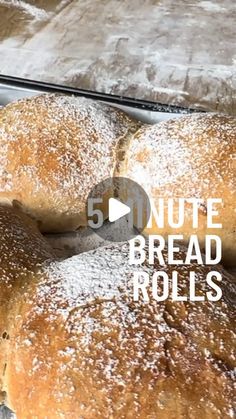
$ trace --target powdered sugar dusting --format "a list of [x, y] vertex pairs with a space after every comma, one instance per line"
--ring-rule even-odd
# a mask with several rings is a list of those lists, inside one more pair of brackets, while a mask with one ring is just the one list
[[[132, 142], [127, 155], [127, 175], [136, 180], [142, 180], [150, 193], [154, 189], [159, 190], [161, 196], [178, 197], [195, 197], [218, 196], [218, 188], [223, 185], [230, 195], [234, 195], [236, 191], [236, 183], [234, 167], [236, 156], [236, 118], [213, 114], [197, 114], [147, 127], [141, 128]], [[152, 154], [156, 158], [151, 158]]]
[[1, 237], [0, 246], [0, 279], [1, 295], [7, 293], [11, 294], [11, 287], [7, 288], [6, 283], [13, 285], [15, 280], [18, 275], [24, 279], [24, 277], [37, 271], [46, 261], [54, 259], [54, 255], [53, 251], [41, 234], [38, 231], [35, 224], [27, 217], [12, 208], [5, 206], [0, 206], [0, 233]]

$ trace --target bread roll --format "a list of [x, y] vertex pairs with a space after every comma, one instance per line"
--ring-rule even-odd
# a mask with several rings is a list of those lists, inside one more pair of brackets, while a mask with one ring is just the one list
[[39, 222], [41, 231], [46, 232], [58, 232], [74, 230], [80, 226], [86, 225], [86, 199], [91, 189], [99, 182], [114, 175], [115, 168], [121, 157], [123, 140], [137, 130], [140, 124], [134, 121], [119, 110], [90, 100], [59, 95], [47, 94], [28, 99], [24, 99], [6, 106], [0, 113], [0, 201], [6, 201], [22, 207], [23, 210]]
[[0, 234], [1, 238], [0, 243], [0, 399], [1, 397], [1, 391], [5, 391], [2, 385], [2, 379], [4, 375], [7, 362], [7, 349], [9, 346], [9, 331], [12, 321], [15, 321], [15, 316], [14, 299], [20, 294], [20, 304], [24, 304], [24, 293], [27, 287], [35, 286], [31, 280], [34, 276], [34, 272], [38, 272], [41, 266], [45, 264], [47, 260], [55, 260], [55, 255], [51, 248], [39, 232], [36, 225], [30, 218], [13, 208], [5, 206], [0, 206]]
[[[156, 259], [154, 266], [133, 267], [129, 264], [128, 243], [114, 244], [62, 261], [56, 261], [43, 239], [33, 229], [23, 226], [20, 216], [13, 212], [11, 224], [16, 224], [16, 238], [12, 238], [8, 244], [9, 231], [2, 230], [5, 253], [11, 252], [12, 263], [10, 269], [1, 260], [1, 290], [6, 288], [10, 305], [1, 306], [2, 331], [6, 334], [4, 381], [8, 404], [16, 413], [17, 419], [46, 418], [84, 419], [125, 418], [199, 419], [199, 417], [217, 419], [233, 417], [233, 369], [236, 361], [233, 354], [234, 342], [233, 308], [235, 288], [232, 278], [223, 271], [223, 298], [218, 302], [174, 302], [170, 299], [159, 304], [152, 300], [148, 303], [133, 301], [132, 288], [133, 271], [144, 270], [151, 276], [155, 270], [164, 270], [170, 277], [173, 270], [178, 270], [180, 287], [185, 294], [189, 285], [189, 270], [195, 270], [197, 277], [197, 294], [207, 291], [205, 277], [210, 268], [205, 266], [159, 266]], [[184, 260], [185, 249], [181, 249], [179, 257]], [[1, 210], [1, 221], [6, 214]]]
[[[236, 213], [235, 209], [236, 197], [236, 168], [235, 164], [236, 152], [236, 118], [214, 114], [195, 114], [155, 125], [142, 127], [131, 139], [127, 146], [124, 165], [122, 167], [120, 174], [138, 182], [145, 190], [157, 207], [159, 198], [164, 198], [166, 204], [168, 198], [200, 198], [204, 200], [203, 204], [199, 207], [199, 229], [193, 229], [191, 224], [192, 218], [191, 204], [187, 205], [185, 213], [185, 223], [183, 227], [175, 230], [167, 226], [167, 210], [165, 216], [165, 229], [159, 229], [153, 221], [153, 228], [145, 231], [150, 234], [158, 233], [166, 237], [169, 234], [183, 234], [186, 242], [191, 234], [197, 234], [204, 250], [205, 234], [215, 234], [221, 237], [223, 245], [223, 261], [228, 266], [236, 266]], [[223, 205], [218, 207], [220, 214], [220, 221], [223, 225], [223, 229], [208, 229], [206, 223], [206, 202], [207, 198], [223, 198]], [[130, 197], [132, 198], [132, 191], [128, 191]]]

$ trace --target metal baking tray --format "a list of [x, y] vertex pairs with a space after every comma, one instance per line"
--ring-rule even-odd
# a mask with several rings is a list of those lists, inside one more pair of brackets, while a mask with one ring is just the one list
[[98, 100], [119, 108], [135, 118], [143, 122], [153, 124], [165, 120], [182, 116], [182, 115], [197, 112], [205, 112], [200, 109], [192, 109], [171, 105], [152, 102], [120, 96], [111, 95], [103, 93], [89, 91], [56, 84], [42, 82], [20, 78], [2, 75], [0, 75], [0, 106], [3, 106], [13, 101], [38, 94], [48, 92], [53, 93], [61, 93], [84, 97], [95, 100]]

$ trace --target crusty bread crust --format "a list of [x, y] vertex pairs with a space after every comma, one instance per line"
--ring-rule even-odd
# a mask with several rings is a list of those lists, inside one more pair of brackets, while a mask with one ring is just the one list
[[[141, 128], [129, 141], [122, 170], [122, 175], [132, 179], [140, 184], [146, 191], [149, 197], [157, 206], [159, 198], [176, 198], [176, 209], [178, 198], [194, 198], [203, 199], [205, 203], [208, 198], [221, 198], [223, 202], [222, 206], [218, 206], [223, 229], [207, 229], [206, 205], [199, 206], [199, 228], [194, 230], [191, 226], [192, 217], [191, 204], [186, 209], [184, 226], [175, 230], [168, 227], [167, 218], [167, 212], [165, 218], [165, 229], [159, 229], [153, 221], [153, 228], [146, 231], [151, 234], [157, 233], [165, 237], [169, 234], [183, 234], [186, 242], [191, 234], [197, 234], [204, 250], [204, 240], [206, 234], [215, 234], [221, 237], [223, 245], [223, 259], [225, 264], [229, 266], [236, 266], [236, 213], [235, 209], [236, 197], [236, 118], [228, 116], [213, 114], [194, 114], [154, 125]], [[128, 193], [132, 195], [132, 190]]]
[[6, 201], [20, 207], [27, 213], [38, 221], [41, 231], [46, 232], [56, 232], [71, 231], [87, 224], [86, 207], [88, 194], [96, 184], [115, 174], [120, 144], [122, 145], [124, 137], [128, 137], [140, 127], [140, 123], [131, 119], [123, 112], [113, 107], [86, 99], [60, 95], [46, 94], [18, 101], [3, 108], [0, 113], [0, 202]]
[[[219, 267], [223, 277], [223, 298], [218, 302], [174, 302], [170, 299], [159, 304], [152, 299], [148, 304], [141, 301], [134, 303], [132, 293], [132, 273], [140, 269], [129, 264], [129, 243], [121, 243], [82, 254], [62, 262], [52, 262], [46, 265], [42, 271], [33, 277], [33, 283], [24, 290], [23, 299], [18, 297], [14, 311], [18, 315], [11, 323], [7, 366], [4, 377], [10, 405], [16, 412], [18, 418], [30, 419], [34, 417], [55, 419], [61, 417], [76, 419], [82, 417], [86, 419], [127, 418], [197, 419], [201, 417], [218, 419], [232, 417], [233, 401], [234, 336], [235, 324], [233, 318], [236, 288], [232, 278]], [[189, 271], [195, 270], [197, 295], [205, 294], [207, 287], [205, 278], [211, 267], [193, 265], [187, 266], [159, 266], [157, 260], [153, 266], [146, 265], [145, 270], [151, 275], [158, 270], [164, 270], [170, 277], [173, 270], [178, 270], [181, 293], [188, 295]], [[185, 249], [181, 249], [179, 258], [184, 259]]]
[[36, 224], [27, 216], [21, 212], [9, 206], [0, 206], [0, 302], [0, 391], [6, 391], [3, 384], [7, 363], [7, 357], [12, 343], [10, 330], [19, 313], [16, 309], [15, 301], [19, 301], [20, 305], [24, 305], [24, 294], [29, 286], [34, 288], [35, 280], [34, 274], [39, 271], [43, 265], [55, 259], [54, 252], [38, 230]]

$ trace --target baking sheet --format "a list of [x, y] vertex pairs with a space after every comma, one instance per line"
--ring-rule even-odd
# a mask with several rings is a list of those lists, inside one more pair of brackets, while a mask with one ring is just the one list
[[[176, 113], [174, 112], [166, 112], [152, 111], [145, 109], [140, 109], [130, 106], [126, 106], [122, 105], [122, 97], [118, 103], [113, 103], [112, 105], [124, 111], [133, 117], [143, 122], [152, 124], [160, 122], [164, 120], [181, 117], [184, 112], [185, 113], [188, 113], [188, 109], [184, 110], [182, 114], [181, 112]], [[4, 106], [16, 100], [22, 99], [27, 97], [31, 97], [43, 93], [33, 89], [34, 88], [24, 88], [7, 85], [0, 82], [0, 106]], [[103, 102], [111, 106], [111, 104], [103, 100]]]

